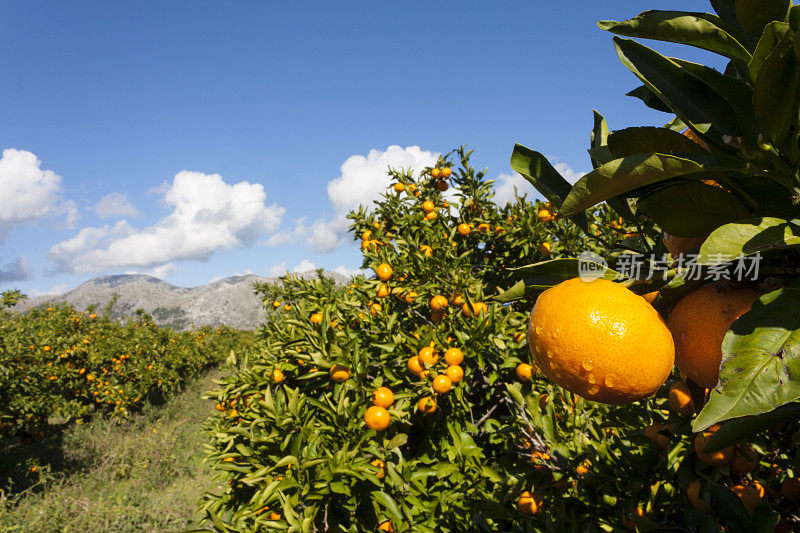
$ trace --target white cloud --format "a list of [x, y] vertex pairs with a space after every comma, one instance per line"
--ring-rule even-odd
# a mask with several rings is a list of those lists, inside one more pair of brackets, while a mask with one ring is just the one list
[[29, 264], [27, 258], [23, 256], [19, 256], [12, 260], [0, 265], [0, 283], [5, 283], [24, 280], [31, 277], [31, 273]]
[[573, 184], [579, 180], [586, 172], [581, 172], [575, 171], [566, 164], [562, 162], [556, 162], [553, 166], [569, 183]]
[[309, 271], [314, 270], [318, 267], [314, 263], [306, 259], [304, 259], [297, 265], [292, 269], [292, 272], [297, 273], [303, 273]]
[[171, 262], [166, 264], [143, 270], [131, 270], [124, 272], [127, 274], [138, 274], [150, 276], [163, 280], [177, 270], [178, 270], [178, 266]]
[[251, 269], [245, 269], [244, 272], [237, 271], [229, 276], [217, 275], [211, 278], [206, 284], [211, 284], [221, 280], [226, 279], [229, 277], [234, 277], [245, 276], [255, 274]]
[[270, 276], [275, 277], [283, 275], [288, 272], [287, 263], [286, 261], [282, 262], [282, 263], [272, 266], [269, 270]]
[[62, 294], [66, 292], [70, 289], [70, 286], [66, 284], [60, 284], [48, 289], [41, 290], [39, 289], [34, 289], [29, 292], [28, 296], [32, 298], [42, 296], [54, 296]]
[[141, 213], [130, 203], [125, 194], [119, 193], [110, 193], [102, 198], [93, 208], [101, 218], [120, 218], [126, 216], [137, 216]]
[[61, 201], [61, 177], [50, 170], [41, 170], [41, 161], [31, 152], [14, 149], [4, 149], [0, 161], [0, 212], [0, 240], [1, 242], [11, 228], [50, 216], [66, 215], [68, 225], [76, 220], [77, 214], [74, 203]]
[[297, 221], [293, 230], [279, 233], [264, 244], [273, 246], [293, 242], [301, 242], [320, 253], [329, 252], [350, 241], [345, 238], [350, 222], [346, 217], [347, 213], [361, 205], [372, 208], [372, 202], [380, 197], [391, 183], [387, 168], [417, 170], [436, 164], [439, 154], [423, 150], [417, 146], [403, 148], [397, 145], [393, 145], [382, 151], [373, 149], [366, 155], [351, 155], [340, 167], [340, 176], [327, 183], [328, 199], [335, 214], [329, 219], [317, 219], [309, 224], [304, 218]]
[[283, 276], [291, 272], [294, 273], [302, 273], [317, 269], [317, 266], [306, 258], [292, 268], [287, 268], [287, 260], [273, 266], [269, 270], [269, 275], [273, 277]]
[[365, 272], [364, 270], [356, 268], [357, 269], [351, 269], [343, 265], [340, 265], [334, 269], [334, 272], [342, 275], [348, 277], [352, 277], [356, 276], [360, 274], [364, 274]]
[[206, 260], [216, 251], [252, 245], [261, 235], [277, 230], [286, 209], [273, 204], [268, 206], [262, 185], [240, 182], [232, 185], [225, 182], [219, 174], [208, 175], [198, 172], [182, 171], [175, 175], [172, 185], [161, 189], [165, 205], [174, 209], [171, 213], [151, 226], [139, 229], [134, 228], [125, 220], [98, 228], [84, 228], [74, 237], [52, 246], [48, 255], [60, 271], [76, 273], [102, 272], [112, 268], [131, 267], [140, 269], [157, 268], [168, 270], [167, 263], [178, 260]]
[[[541, 196], [529, 182], [523, 178], [519, 173], [514, 174], [501, 174], [496, 178], [493, 186], [495, 191], [494, 201], [499, 205], [503, 205], [510, 202], [513, 202], [515, 198], [514, 193], [515, 187], [519, 195], [527, 194], [528, 199]], [[584, 175], [584, 173], [575, 171], [566, 164], [562, 162], [555, 162], [553, 166], [569, 183], [573, 184]]]

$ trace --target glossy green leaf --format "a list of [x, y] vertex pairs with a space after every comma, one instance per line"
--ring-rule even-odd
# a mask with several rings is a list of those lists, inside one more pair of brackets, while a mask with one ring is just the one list
[[762, 67], [767, 58], [777, 45], [789, 31], [789, 24], [784, 22], [772, 22], [765, 27], [763, 34], [759, 40], [748, 67], [748, 74], [752, 82], [755, 82]]
[[667, 188], [645, 198], [640, 198], [637, 203], [637, 208], [650, 217], [666, 232], [681, 237], [699, 237], [708, 235], [722, 225], [748, 217], [749, 213], [742, 203], [732, 195], [723, 189], [707, 185], [701, 182], [694, 182]]
[[564, 258], [546, 261], [511, 270], [516, 276], [521, 276], [522, 280], [509, 289], [497, 296], [497, 300], [504, 303], [515, 300], [535, 296], [545, 290], [566, 280], [581, 276], [581, 274], [612, 280], [618, 278], [618, 273], [601, 262], [575, 258]]
[[800, 69], [794, 52], [793, 35], [788, 31], [773, 48], [761, 65], [754, 83], [753, 98], [753, 107], [758, 123], [774, 144], [781, 146], [791, 126], [796, 124], [798, 120], [798, 106], [800, 102]]
[[634, 97], [639, 99], [648, 107], [655, 110], [668, 113], [672, 113], [671, 109], [659, 99], [659, 97], [644, 85], [642, 85], [626, 94], [626, 96]]
[[710, 0], [711, 5], [718, 16], [731, 26], [740, 29], [740, 27], [736, 18], [735, 9], [735, 0]]
[[703, 451], [712, 452], [721, 450], [729, 446], [749, 439], [776, 424], [795, 419], [800, 415], [800, 404], [794, 403], [776, 408], [772, 411], [763, 414], [733, 419], [722, 423], [719, 429], [709, 439]]
[[750, 59], [750, 54], [743, 44], [734, 35], [739, 32], [717, 16], [707, 13], [651, 10], [644, 12], [632, 19], [620, 22], [612, 21], [601, 21], [597, 23], [601, 29], [623, 36], [654, 39], [688, 45], [718, 53], [729, 58], [747, 63]]
[[800, 398], [800, 380], [792, 376], [800, 376], [800, 289], [788, 287], [764, 295], [753, 305], [751, 310], [736, 321], [726, 335], [722, 345], [723, 358], [721, 363], [719, 384], [711, 393], [708, 402], [693, 423], [693, 431], [700, 431], [716, 423], [738, 417], [763, 414]]
[[792, 2], [791, 0], [735, 0], [735, 9], [736, 17], [740, 27], [751, 36], [756, 39], [761, 36], [765, 26], [772, 21], [783, 21], [787, 19]]
[[617, 159], [636, 154], [644, 154], [657, 153], [678, 155], [688, 153], [695, 153], [707, 155], [708, 151], [701, 146], [684, 135], [667, 128], [646, 126], [642, 127], [632, 127], [615, 131], [608, 136], [608, 148]]
[[800, 245], [800, 221], [768, 217], [737, 221], [723, 226], [711, 233], [701, 247], [697, 263], [708, 265], [722, 263], [739, 256], [749, 255], [770, 250], [790, 247]]

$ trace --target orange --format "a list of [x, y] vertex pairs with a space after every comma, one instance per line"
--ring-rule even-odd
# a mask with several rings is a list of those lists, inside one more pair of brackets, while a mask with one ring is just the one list
[[435, 211], [431, 211], [431, 212], [426, 213], [424, 217], [427, 220], [432, 220], [438, 217], [437, 213]]
[[390, 414], [385, 408], [374, 405], [367, 409], [364, 418], [366, 424], [370, 429], [374, 429], [378, 431], [382, 431], [388, 427], [390, 422]]
[[516, 368], [516, 374], [518, 378], [522, 381], [530, 381], [531, 378], [534, 372], [533, 366], [525, 363], [520, 363]]
[[370, 307], [370, 311], [372, 315], [376, 315], [380, 313], [382, 309], [381, 305], [377, 303], [373, 303]]
[[591, 467], [591, 462], [587, 459], [586, 459], [577, 467], [576, 468], [576, 473], [580, 476], [585, 475], [589, 470], [590, 465]]
[[375, 270], [376, 274], [378, 278], [382, 281], [386, 281], [391, 278], [393, 271], [391, 266], [386, 263], [381, 263]]
[[385, 387], [378, 387], [373, 391], [372, 398], [373, 404], [377, 406], [387, 408], [394, 403], [394, 397], [393, 393], [389, 388]]
[[448, 304], [447, 298], [441, 295], [437, 295], [430, 299], [430, 308], [435, 311], [437, 311], [446, 308]]
[[377, 292], [377, 297], [380, 298], [384, 298], [390, 295], [391, 291], [389, 287], [384, 284], [379, 287], [379, 288]]
[[477, 226], [477, 230], [481, 232], [486, 233], [490, 231], [490, 228], [489, 224], [485, 223], [481, 223]]
[[445, 375], [437, 375], [433, 381], [433, 388], [436, 393], [441, 394], [447, 393], [452, 387], [452, 382], [450, 378]]
[[429, 366], [433, 365], [437, 362], [439, 357], [434, 348], [428, 346], [421, 349], [418, 354], [419, 360]]
[[457, 226], [457, 230], [460, 235], [464, 236], [468, 235], [471, 231], [471, 227], [468, 223], [462, 223]]
[[542, 256], [547, 257], [550, 255], [552, 249], [552, 245], [548, 242], [543, 242], [539, 244], [538, 249], [539, 252]]
[[673, 258], [687, 254], [700, 247], [708, 237], [680, 237], [664, 232], [662, 238], [665, 247]]
[[437, 168], [433, 168], [430, 173], [433, 178], [437, 178], [441, 177], [442, 173], [441, 169]]
[[417, 185], [413, 183], [412, 183], [408, 185], [408, 190], [412, 192], [418, 191], [417, 190]]
[[395, 533], [395, 530], [390, 520], [385, 520], [384, 522], [380, 523], [378, 527], [378, 531], [383, 531], [391, 533]]
[[541, 494], [535, 491], [532, 493], [528, 491], [524, 491], [520, 496], [517, 503], [517, 507], [520, 512], [525, 515], [532, 516], [536, 514], [540, 510], [543, 500]]
[[751, 484], [746, 485], [738, 484], [730, 488], [741, 500], [749, 514], [752, 515], [755, 509], [762, 501], [764, 494], [764, 489], [759, 482], [756, 481]]
[[790, 501], [795, 502], [800, 501], [800, 478], [796, 477], [789, 477], [784, 480], [781, 486], [781, 493], [784, 498]]
[[666, 449], [669, 443], [669, 438], [661, 432], [665, 430], [671, 430], [672, 426], [661, 423], [653, 423], [645, 428], [644, 433], [645, 436], [652, 441], [662, 450]]
[[427, 245], [423, 245], [420, 247], [420, 251], [427, 257], [431, 257], [432, 255], [432, 250], [431, 246]]
[[540, 222], [546, 222], [550, 220], [552, 220], [553, 216], [547, 209], [538, 210], [537, 217]]
[[408, 359], [407, 364], [409, 371], [417, 375], [421, 375], [424, 371], [418, 356], [413, 356]]
[[704, 388], [713, 388], [717, 384], [722, 356], [721, 344], [727, 331], [736, 319], [749, 310], [752, 304], [759, 296], [759, 292], [753, 289], [744, 289], [724, 290], [723, 285], [709, 284], [694, 290], [679, 300], [672, 310], [667, 324], [675, 340], [676, 352], [676, 367], [687, 376]]
[[691, 416], [695, 412], [692, 399], [687, 386], [684, 382], [680, 381], [673, 384], [670, 388], [668, 402], [673, 411], [684, 416]]
[[525, 339], [525, 334], [521, 332], [516, 332], [515, 334], [514, 332], [513, 338], [515, 342], [520, 342]]
[[281, 514], [273, 511], [272, 513], [271, 511], [269, 517], [271, 521], [276, 521], [281, 519]]
[[402, 193], [405, 189], [405, 185], [402, 183], [395, 183], [393, 187], [394, 191], [399, 194], [400, 193]]
[[450, 177], [452, 172], [450, 167], [443, 167], [441, 170], [441, 177], [446, 179]]
[[689, 501], [699, 512], [706, 514], [710, 514], [710, 509], [708, 505], [701, 494], [702, 484], [698, 479], [689, 484], [686, 490], [686, 494]]
[[273, 302], [273, 307], [276, 308], [280, 307], [281, 306], [281, 302], [276, 300], [276, 301]]
[[379, 459], [371, 461], [371, 465], [375, 466], [379, 471], [375, 474], [378, 479], [383, 479], [385, 476], [385, 462]]
[[446, 369], [445, 374], [450, 380], [452, 383], [456, 383], [460, 382], [463, 377], [464, 372], [461, 366], [457, 365], [451, 365]]
[[425, 397], [420, 399], [418, 403], [418, 410], [426, 414], [430, 414], [436, 411], [437, 407], [437, 404], [434, 398], [429, 397]]
[[362, 241], [368, 241], [370, 240], [372, 235], [372, 231], [370, 230], [366, 230], [361, 234]]
[[[439, 191], [443, 192], [448, 190], [449, 188], [449, 184], [447, 181], [441, 180], [442, 181], [437, 181], [434, 185], [435, 188]], [[447, 206], [447, 202], [443, 205]]]
[[472, 317], [474, 315], [479, 315], [482, 313], [488, 313], [488, 307], [485, 303], [481, 302], [477, 302], [473, 303], [471, 307], [465, 302], [462, 306], [462, 310], [468, 317]]
[[332, 380], [340, 384], [350, 378], [350, 369], [342, 365], [338, 364], [334, 364], [334, 366], [330, 369], [329, 374]]
[[323, 321], [323, 317], [322, 313], [315, 313], [310, 316], [310, 321], [314, 324], [319, 324]]
[[694, 450], [700, 460], [709, 465], [717, 467], [727, 464], [732, 460], [734, 453], [734, 446], [729, 446], [720, 451], [712, 452], [702, 452], [711, 436], [720, 428], [717, 424], [704, 431], [696, 436], [694, 442]]
[[281, 370], [277, 369], [274, 369], [272, 374], [272, 378], [275, 383], [279, 383], [283, 381], [284, 379], [284, 374]]
[[407, 304], [412, 304], [418, 296], [419, 295], [415, 291], [411, 291], [405, 295], [405, 300]]
[[586, 282], [577, 277], [563, 282], [544, 291], [539, 297], [530, 316], [528, 335], [529, 347], [537, 367], [548, 377], [571, 392], [590, 400], [611, 404], [631, 403], [653, 394], [669, 376], [674, 362], [674, 346], [671, 334], [660, 315], [643, 299], [619, 284], [603, 279]]
[[284, 310], [286, 311], [290, 311], [291, 309], [291, 305], [289, 304], [285, 304], [284, 306]]
[[742, 477], [754, 471], [758, 465], [758, 456], [754, 449], [748, 445], [741, 445], [736, 448], [732, 461], [729, 465], [730, 473], [738, 477]]
[[422, 207], [424, 212], [429, 213], [429, 212], [433, 212], [435, 209], [435, 204], [431, 201], [427, 201], [423, 202]]
[[444, 360], [450, 365], [458, 365], [464, 360], [463, 353], [460, 349], [455, 347], [451, 347], [446, 350], [444, 354]]
[[642, 295], [642, 296], [648, 303], [652, 304], [655, 300], [659, 293], [659, 291], [654, 291], [647, 293]]

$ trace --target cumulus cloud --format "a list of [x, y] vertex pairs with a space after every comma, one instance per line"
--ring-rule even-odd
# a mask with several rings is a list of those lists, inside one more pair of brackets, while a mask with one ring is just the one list
[[42, 296], [53, 296], [60, 295], [66, 292], [70, 289], [70, 286], [66, 284], [60, 284], [55, 286], [50, 289], [34, 289], [29, 292], [28, 296], [32, 298]]
[[303, 273], [309, 271], [314, 270], [318, 267], [314, 263], [306, 259], [304, 259], [292, 269], [292, 273]]
[[150, 276], [163, 280], [165, 279], [174, 272], [178, 270], [178, 266], [172, 262], [149, 269], [141, 270], [129, 270], [124, 273], [129, 274], [138, 274]]
[[129, 202], [126, 195], [121, 193], [110, 193], [102, 198], [94, 207], [95, 212], [102, 218], [119, 218], [127, 216], [137, 216], [141, 213]]
[[286, 275], [288, 273], [302, 273], [317, 269], [317, 266], [312, 262], [304, 258], [300, 263], [291, 268], [287, 268], [287, 262], [285, 261], [279, 264], [272, 266], [269, 270], [269, 274], [274, 277]]
[[5, 283], [24, 280], [31, 278], [31, 272], [29, 264], [27, 260], [24, 256], [19, 256], [12, 260], [0, 265], [0, 283]]
[[14, 149], [4, 149], [0, 158], [0, 221], [0, 243], [13, 226], [23, 225], [45, 217], [65, 215], [68, 226], [77, 219], [77, 210], [73, 202], [64, 202], [61, 198], [61, 177], [52, 171], [42, 169], [40, 160], [31, 152]]
[[276, 204], [268, 205], [262, 185], [243, 182], [228, 185], [219, 174], [208, 174], [181, 170], [167, 187], [160, 188], [164, 204], [173, 211], [150, 227], [134, 228], [126, 220], [96, 228], [90, 227], [81, 229], [74, 237], [54, 245], [47, 254], [60, 271], [74, 273], [102, 272], [113, 268], [132, 267], [138, 270], [161, 268], [163, 272], [169, 272], [169, 262], [180, 260], [206, 260], [216, 251], [251, 245], [260, 237], [277, 229], [286, 210]]
[[343, 265], [340, 265], [334, 269], [334, 272], [347, 277], [353, 277], [365, 273], [365, 271], [357, 268], [355, 269], [351, 269]]
[[340, 166], [340, 175], [328, 183], [327, 189], [329, 201], [334, 213], [330, 219], [317, 219], [310, 223], [305, 219], [297, 220], [294, 230], [278, 233], [265, 243], [272, 246], [294, 242], [300, 242], [320, 253], [330, 252], [347, 242], [346, 235], [350, 223], [346, 217], [347, 213], [363, 205], [371, 207], [373, 201], [385, 192], [390, 183], [388, 168], [411, 170], [418, 170], [427, 166], [433, 166], [438, 158], [439, 154], [423, 150], [417, 146], [403, 148], [397, 145], [393, 145], [382, 151], [373, 149], [366, 155], [352, 155]]
[[562, 162], [556, 162], [553, 166], [569, 183], [573, 184], [579, 180], [586, 172], [575, 171], [566, 164]]

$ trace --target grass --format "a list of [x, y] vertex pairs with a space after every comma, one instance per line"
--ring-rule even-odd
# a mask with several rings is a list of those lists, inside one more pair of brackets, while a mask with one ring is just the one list
[[56, 439], [5, 450], [1, 460], [16, 469], [16, 487], [25, 487], [23, 491], [10, 496], [0, 490], [0, 531], [62, 531], [66, 532], [113, 531], [178, 531], [203, 527], [203, 518], [197, 510], [203, 491], [216, 488], [210, 469], [202, 464], [204, 436], [202, 425], [213, 411], [213, 401], [201, 399], [202, 392], [213, 388], [213, 380], [222, 375], [215, 369], [162, 407], [151, 406], [131, 421], [119, 424], [106, 420], [96, 420], [86, 424], [70, 426]]

